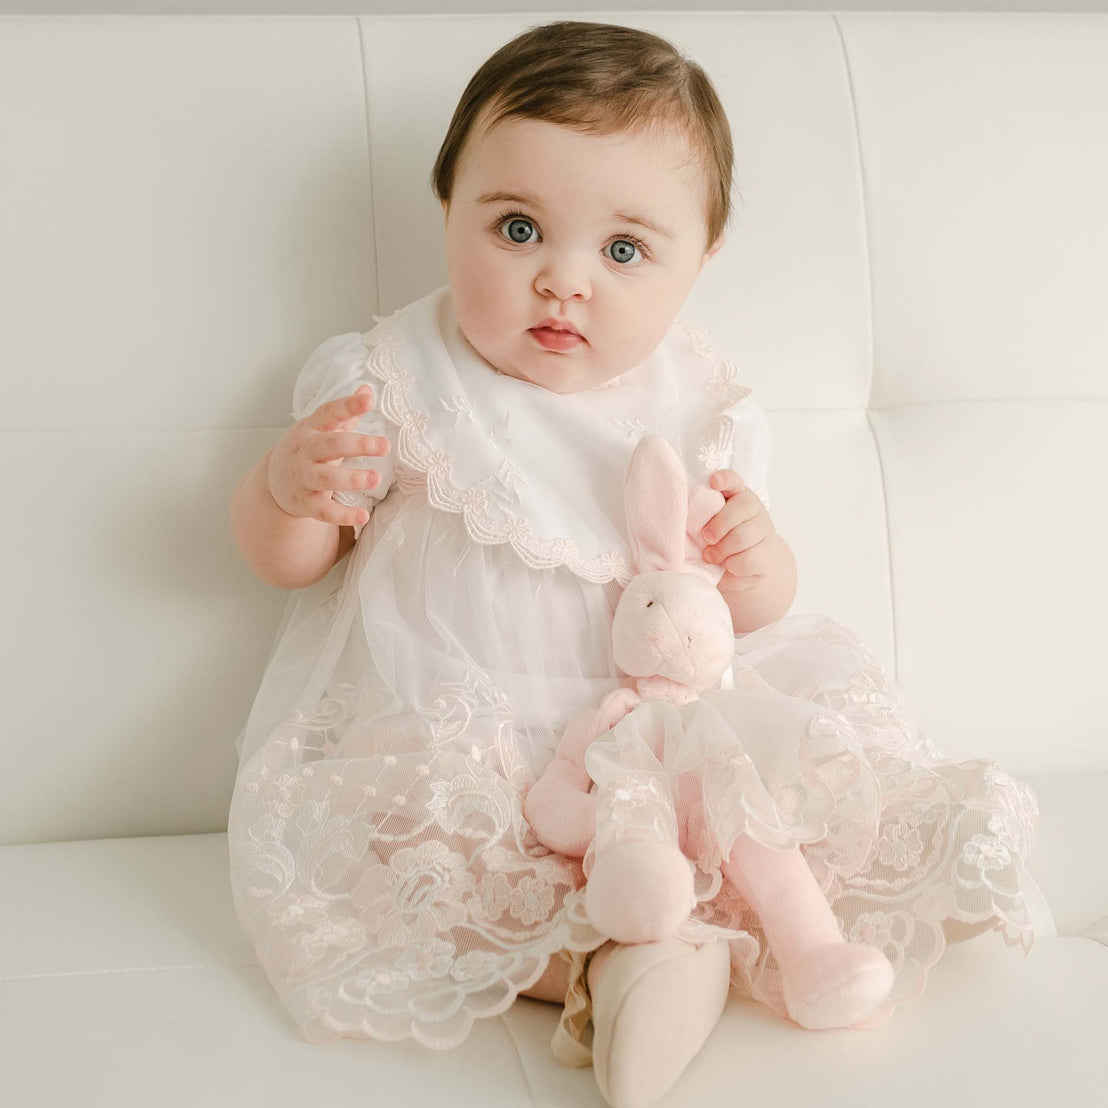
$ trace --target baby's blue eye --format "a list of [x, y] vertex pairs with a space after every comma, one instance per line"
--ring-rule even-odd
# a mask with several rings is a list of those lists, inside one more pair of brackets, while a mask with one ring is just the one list
[[501, 224], [501, 229], [507, 226], [509, 239], [518, 244], [526, 244], [529, 240], [528, 229], [533, 230], [533, 226], [528, 220], [520, 218], [514, 218]]
[[[509, 241], [517, 245], [526, 245], [539, 240], [531, 238], [532, 232], [538, 234], [532, 221], [521, 214], [509, 212], [501, 215], [496, 224], [497, 231]], [[646, 260], [650, 256], [644, 244], [634, 237], [624, 236], [613, 240], [610, 246], [612, 252], [608, 256], [624, 268], [632, 268], [629, 264], [634, 260], [636, 251], [640, 254], [640, 260], [635, 266]]]
[[637, 247], [635, 243], [627, 239], [618, 239], [613, 241], [612, 246], [612, 259], [622, 263], [632, 261]]

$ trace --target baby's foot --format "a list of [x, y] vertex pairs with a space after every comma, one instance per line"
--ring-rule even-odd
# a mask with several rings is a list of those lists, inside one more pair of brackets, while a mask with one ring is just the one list
[[791, 1019], [804, 1028], [818, 1030], [862, 1024], [879, 1008], [892, 988], [895, 976], [892, 965], [882, 952], [869, 944], [854, 942], [834, 942], [812, 948], [789, 960], [781, 969], [783, 998]]
[[660, 941], [627, 945], [610, 944], [598, 951], [589, 964], [588, 983], [593, 1005], [593, 1067], [599, 1089], [611, 1108], [645, 1108], [662, 1097], [671, 1088], [695, 1056], [718, 1021], [726, 1002], [730, 981], [730, 959], [728, 943], [721, 939], [698, 945], [671, 937]]

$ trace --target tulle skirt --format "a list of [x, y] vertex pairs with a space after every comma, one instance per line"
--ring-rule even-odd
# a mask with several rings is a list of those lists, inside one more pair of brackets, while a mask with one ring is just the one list
[[[951, 921], [1000, 931], [1006, 943], [1030, 950], [1033, 939], [1026, 858], [1039, 819], [1034, 791], [987, 759], [951, 763], [919, 733], [879, 661], [841, 624], [821, 615], [797, 615], [737, 639], [732, 690], [710, 690], [686, 706], [651, 701], [638, 707], [588, 749], [585, 766], [598, 787], [598, 831], [582, 866], [587, 876], [596, 853], [618, 839], [647, 833], [676, 844], [695, 865], [697, 905], [677, 935], [693, 943], [722, 938], [731, 943], [733, 992], [756, 998], [787, 1019], [778, 966], [757, 918], [719, 870], [740, 834], [779, 850], [799, 846], [835, 912], [844, 939], [869, 943], [885, 952], [897, 975], [891, 994], [866, 1025], [876, 1027], [890, 1018], [896, 1005], [916, 999], [944, 948]], [[569, 998], [553, 1045], [558, 1059], [570, 1065], [588, 1062], [586, 956], [569, 956]]]
[[[309, 1041], [346, 1037], [415, 1040], [440, 1050], [461, 1044], [476, 1019], [498, 1015], [541, 976], [553, 956], [570, 963], [571, 993], [561, 1043], [580, 1042], [584, 957], [607, 941], [584, 915], [583, 891], [594, 848], [581, 860], [559, 857], [540, 844], [522, 816], [522, 798], [550, 757], [566, 722], [619, 683], [610, 654], [610, 619], [620, 588], [582, 581], [565, 570], [533, 571], [505, 546], [476, 546], [458, 516], [432, 510], [414, 496], [381, 503], [347, 562], [293, 600], [245, 731], [228, 828], [234, 909], [277, 993]], [[823, 615], [793, 615], [736, 639], [731, 688], [714, 690], [680, 709], [665, 704], [628, 717], [590, 751], [603, 829], [632, 818], [664, 818], [695, 867], [697, 904], [679, 934], [697, 942], [720, 937], [731, 944], [733, 989], [785, 1014], [777, 966], [756, 918], [719, 871], [736, 836], [747, 833], [771, 848], [799, 845], [849, 939], [879, 946], [897, 973], [884, 1013], [919, 996], [944, 947], [944, 919], [990, 926], [1028, 951], [1032, 940], [1026, 859], [1038, 817], [1034, 793], [991, 761], [948, 762], [918, 731], [879, 661], [846, 628]], [[629, 807], [634, 790], [616, 787], [628, 771], [650, 785], [651, 809]]]

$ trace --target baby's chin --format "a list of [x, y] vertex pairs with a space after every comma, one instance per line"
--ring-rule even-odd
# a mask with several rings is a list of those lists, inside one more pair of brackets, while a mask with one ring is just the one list
[[544, 379], [537, 382], [549, 391], [559, 394], [569, 394], [581, 392], [596, 387], [595, 382], [590, 379], [584, 379], [577, 375], [555, 376], [551, 375]]
[[603, 387], [609, 381], [617, 375], [612, 373], [611, 377], [598, 379], [591, 376], [586, 378], [576, 375], [567, 375], [563, 377], [549, 377], [545, 379], [532, 382], [550, 391], [559, 394], [573, 394]]
[[488, 354], [483, 354], [462, 330], [462, 336], [466, 344], [494, 372], [517, 379], [558, 394], [567, 394], [602, 388], [626, 371], [626, 367], [600, 369], [585, 362], [585, 351], [593, 352], [586, 344], [573, 351], [561, 354], [548, 352], [545, 356], [549, 364], [534, 361], [535, 352], [528, 346], [522, 351], [517, 351], [513, 360], [509, 361], [510, 354], [499, 364]]
[[558, 394], [567, 394], [581, 392], [604, 387], [612, 382], [624, 372], [623, 368], [599, 370], [594, 367], [588, 367], [571, 364], [560, 364], [570, 362], [569, 358], [558, 358], [558, 364], [552, 364], [549, 368], [530, 372], [526, 369], [517, 370], [511, 374]]

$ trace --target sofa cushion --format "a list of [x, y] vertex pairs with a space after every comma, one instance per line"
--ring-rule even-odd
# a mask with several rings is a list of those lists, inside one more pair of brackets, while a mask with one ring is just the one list
[[[302, 1108], [305, 1103], [364, 1104], [370, 1090], [384, 1090], [410, 1104], [436, 1103], [448, 1087], [456, 1105], [587, 1105], [604, 1108], [590, 1070], [563, 1069], [548, 1049], [558, 1007], [522, 997], [499, 1018], [478, 1021], [470, 1037], [455, 1051], [434, 1053], [416, 1044], [347, 1040], [315, 1045], [303, 1039], [266, 979], [235, 918], [229, 887], [226, 835], [211, 834], [15, 845], [0, 849], [0, 1104], [75, 1103], [95, 1088], [98, 1100], [122, 1108], [147, 1104], [154, 1094], [163, 1108], [197, 1104]], [[807, 1032], [748, 999], [732, 997], [715, 1032], [661, 1108], [717, 1097], [731, 1086], [739, 1063], [744, 1094], [807, 1108], [821, 1090], [849, 1084], [852, 1104], [930, 1108], [938, 1100], [1027, 1103], [1038, 1097], [1075, 1095], [1104, 1070], [1098, 1030], [1108, 1015], [1108, 946], [1076, 935], [1039, 938], [1026, 958], [991, 932], [948, 948], [918, 1000], [899, 1008], [887, 1026], [870, 1032]], [[1062, 777], [1042, 791], [1059, 826], [1088, 805], [1089, 782]], [[1094, 846], [1092, 837], [1046, 836], [1039, 859], [1046, 872], [1063, 872], [1055, 848], [1075, 854], [1070, 864], [1079, 873]], [[1066, 906], [1059, 918], [1081, 922], [1094, 903]]]
[[[226, 505], [240, 477], [288, 425], [292, 382], [308, 353], [327, 336], [360, 329], [446, 280], [442, 217], [426, 178], [458, 97], [481, 60], [537, 18], [517, 13], [416, 18], [3, 17], [0, 41], [0, 195], [3, 204], [0, 469], [26, 467], [32, 443], [35, 480], [9, 483], [6, 507], [20, 534], [65, 537], [0, 545], [0, 573], [12, 582], [0, 628], [0, 668], [10, 678], [8, 772], [0, 786], [0, 843], [211, 831], [224, 828], [236, 768], [232, 743], [247, 714], [286, 598], [251, 575], [226, 528]], [[1108, 231], [1100, 199], [1108, 189], [1105, 147], [1107, 18], [1067, 14], [624, 12], [618, 20], [668, 36], [716, 81], [734, 133], [738, 192], [728, 247], [708, 265], [680, 314], [705, 327], [766, 409], [776, 441], [769, 482], [776, 524], [795, 549], [801, 576], [795, 611], [825, 612], [856, 631], [898, 677], [925, 733], [952, 757], [994, 757], [1014, 775], [1108, 770], [1102, 735], [1107, 687], [1097, 672], [1108, 626], [1085, 613], [1106, 607], [1101, 473], [1106, 468], [1103, 277]]]
[[1027, 779], [1037, 794], [1040, 813], [1039, 826], [1028, 856], [1028, 865], [1037, 878], [1043, 894], [1050, 907], [1058, 935], [1090, 935], [1108, 943], [1108, 838], [1104, 826], [1104, 814], [1108, 807], [1108, 773], [1097, 774], [1045, 776]]

